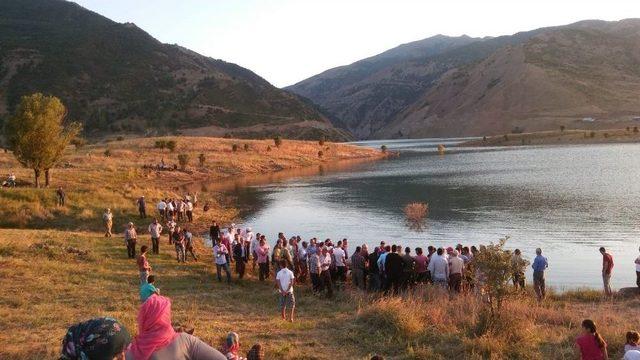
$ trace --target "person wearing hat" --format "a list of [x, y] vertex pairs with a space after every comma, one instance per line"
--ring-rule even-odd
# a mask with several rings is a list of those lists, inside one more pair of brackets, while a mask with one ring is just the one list
[[131, 341], [131, 337], [126, 328], [115, 319], [106, 317], [92, 319], [69, 327], [65, 336], [62, 341], [61, 360], [102, 360], [125, 359], [125, 352]]
[[125, 231], [124, 234], [125, 245], [127, 246], [127, 250], [128, 258], [135, 259], [136, 257], [136, 251], [137, 233], [133, 223], [129, 222]]
[[110, 209], [111, 208], [107, 208], [104, 214], [103, 215], [103, 221], [105, 228], [105, 237], [112, 237], [113, 215]]

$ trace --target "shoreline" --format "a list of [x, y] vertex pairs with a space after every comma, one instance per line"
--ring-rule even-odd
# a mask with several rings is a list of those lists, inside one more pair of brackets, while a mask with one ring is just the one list
[[636, 127], [629, 127], [621, 129], [617, 128], [612, 129], [590, 130], [556, 130], [522, 133], [512, 133], [501, 135], [486, 136], [480, 139], [467, 141], [457, 144], [457, 146], [464, 147], [519, 146], [554, 145], [575, 145], [598, 144], [625, 143], [635, 143], [640, 142], [640, 130]]

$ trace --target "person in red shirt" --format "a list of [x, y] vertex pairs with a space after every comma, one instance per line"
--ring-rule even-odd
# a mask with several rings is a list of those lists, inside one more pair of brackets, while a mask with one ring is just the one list
[[143, 245], [140, 250], [141, 250], [141, 254], [138, 256], [137, 260], [137, 264], [139, 269], [140, 275], [140, 281], [141, 285], [143, 285], [147, 283], [147, 279], [151, 271], [151, 267], [146, 257], [146, 253], [148, 249], [147, 245]]
[[608, 298], [612, 296], [612, 290], [610, 284], [612, 269], [614, 265], [612, 256], [609, 253], [608, 254], [603, 246], [599, 250], [603, 257], [602, 275], [603, 279], [604, 289], [605, 294]]
[[582, 360], [601, 360], [608, 359], [607, 344], [597, 331], [595, 323], [592, 320], [586, 319], [582, 321], [582, 335], [576, 339], [576, 346], [580, 353]]

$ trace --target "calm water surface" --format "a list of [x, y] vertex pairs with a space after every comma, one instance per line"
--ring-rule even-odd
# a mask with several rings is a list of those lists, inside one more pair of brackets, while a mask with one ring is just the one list
[[[289, 235], [300, 235], [305, 239], [312, 237], [339, 239], [349, 238], [352, 250], [358, 244], [367, 243], [370, 247], [382, 240], [407, 246], [447, 246], [461, 243], [470, 245], [484, 243], [509, 235], [508, 248], [521, 248], [527, 259], [532, 260], [535, 247], [541, 247], [549, 260], [548, 284], [560, 289], [601, 286], [601, 257], [597, 249], [604, 245], [613, 254], [615, 264], [612, 284], [616, 287], [635, 286], [635, 269], [633, 261], [638, 255], [640, 183], [640, 144], [538, 147], [492, 148], [462, 148], [455, 145], [460, 139], [427, 139], [356, 143], [377, 148], [382, 144], [401, 154], [398, 158], [349, 165], [348, 169], [316, 168], [299, 177], [255, 178], [257, 184], [242, 183], [229, 190], [238, 196], [238, 203], [244, 210], [243, 217], [257, 232], [266, 233], [271, 243], [280, 230]], [[426, 228], [423, 232], [409, 231], [404, 221], [403, 206], [412, 201], [427, 202], [431, 208]], [[445, 156], [436, 155], [435, 147], [438, 143], [446, 143], [449, 150]]]

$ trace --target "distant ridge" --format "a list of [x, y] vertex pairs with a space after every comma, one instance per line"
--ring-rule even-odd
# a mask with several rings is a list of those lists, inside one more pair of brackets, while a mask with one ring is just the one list
[[[508, 133], [515, 129], [534, 131], [556, 129], [561, 125], [569, 127], [589, 127], [624, 126], [640, 113], [640, 19], [628, 19], [615, 22], [588, 20], [568, 25], [545, 28], [504, 36], [489, 38], [449, 37], [440, 35], [394, 48], [378, 55], [349, 65], [329, 70], [286, 88], [311, 99], [327, 112], [334, 123], [349, 130], [358, 138], [377, 138], [486, 135]], [[583, 117], [598, 118], [594, 124], [581, 123]]]

